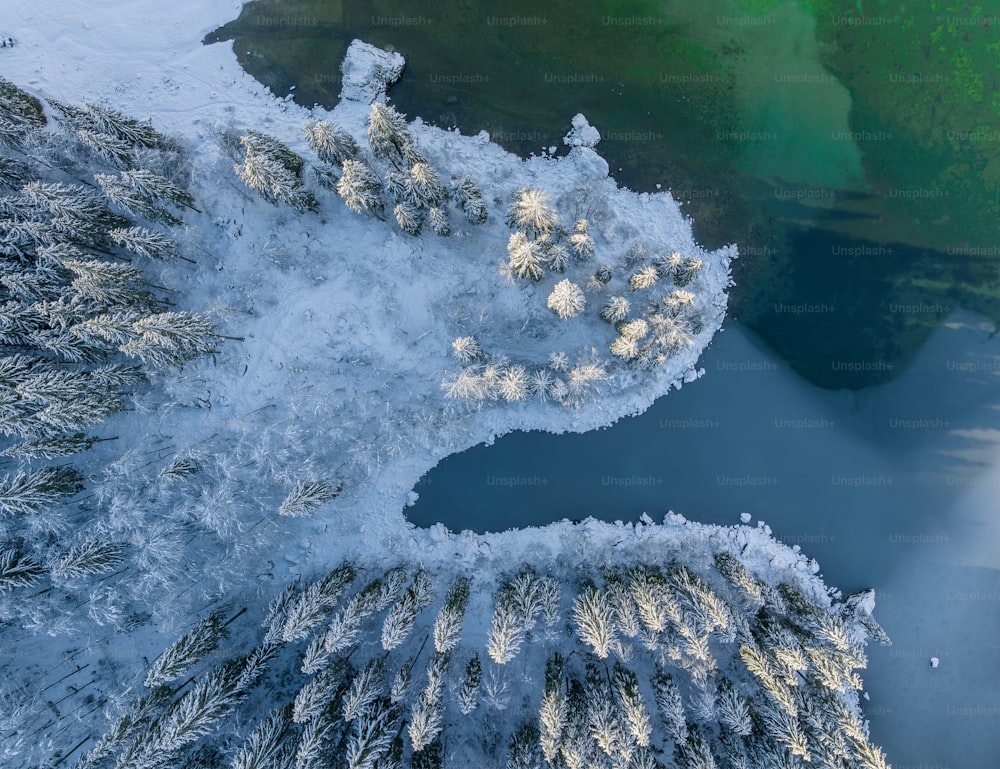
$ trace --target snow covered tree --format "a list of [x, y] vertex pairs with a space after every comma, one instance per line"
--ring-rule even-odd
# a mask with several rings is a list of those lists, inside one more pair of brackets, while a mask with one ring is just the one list
[[421, 696], [417, 699], [411, 711], [411, 717], [407, 729], [410, 738], [413, 751], [418, 752], [422, 751], [436, 739], [442, 728], [443, 706], [440, 687], [432, 691], [432, 697]]
[[614, 667], [613, 688], [623, 714], [625, 723], [631, 737], [639, 747], [649, 747], [652, 727], [639, 687], [639, 680], [634, 672], [623, 667], [620, 663], [616, 662]]
[[547, 300], [547, 306], [561, 318], [566, 319], [580, 314], [586, 306], [586, 301], [583, 291], [578, 285], [564, 278], [555, 285]]
[[320, 769], [328, 764], [323, 760], [335, 736], [338, 725], [334, 721], [326, 719], [315, 719], [308, 722], [302, 731], [294, 756], [294, 766], [298, 769]]
[[189, 631], [181, 636], [154, 661], [147, 674], [145, 681], [145, 687], [156, 687], [176, 680], [217, 648], [220, 640], [229, 634], [223, 623], [221, 613], [216, 612], [199, 622]]
[[124, 561], [127, 546], [123, 543], [105, 540], [99, 537], [91, 537], [73, 547], [57, 559], [52, 568], [52, 575], [62, 580], [105, 573], [112, 570]]
[[680, 766], [684, 769], [717, 769], [718, 765], [712, 752], [708, 742], [696, 727], [691, 730], [686, 740], [676, 746], [676, 753]]
[[685, 286], [691, 283], [701, 272], [703, 265], [703, 261], [697, 257], [690, 257], [684, 261], [680, 267], [675, 271], [675, 283], [680, 286]]
[[91, 120], [95, 128], [133, 146], [149, 148], [162, 148], [170, 145], [171, 141], [165, 136], [154, 129], [150, 124], [142, 122], [108, 106], [89, 103], [85, 103], [84, 109]]
[[655, 267], [649, 266], [639, 269], [629, 277], [629, 286], [631, 290], [636, 291], [650, 288], [655, 285], [659, 278], [659, 275]]
[[157, 231], [138, 226], [125, 228], [113, 228], [107, 233], [115, 243], [122, 248], [143, 257], [160, 260], [167, 260], [178, 256], [179, 252], [176, 244], [166, 235]]
[[618, 324], [626, 319], [630, 310], [630, 303], [626, 298], [619, 296], [612, 296], [602, 309], [600, 314], [603, 320], [613, 324]]
[[498, 376], [495, 386], [496, 392], [508, 402], [523, 400], [527, 397], [528, 385], [528, 373], [524, 366], [518, 365], [503, 366]]
[[477, 339], [473, 336], [463, 336], [455, 339], [452, 343], [452, 354], [460, 361], [464, 363], [471, 363], [483, 357], [483, 351]]
[[565, 272], [569, 265], [569, 252], [563, 244], [556, 242], [546, 242], [543, 246], [543, 256], [546, 264], [551, 272], [560, 274]]
[[410, 585], [386, 616], [383, 623], [381, 639], [382, 645], [386, 651], [390, 651], [403, 643], [414, 627], [418, 613], [432, 601], [433, 596], [429, 579], [425, 572], [420, 571], [415, 575]]
[[35, 583], [45, 572], [42, 565], [21, 549], [20, 543], [5, 543], [0, 546], [0, 592], [18, 587], [26, 587]]
[[658, 713], [668, 736], [678, 744], [683, 743], [687, 738], [688, 733], [686, 716], [682, 698], [676, 684], [671, 676], [658, 667], [652, 680], [654, 695]]
[[62, 499], [80, 492], [83, 488], [83, 476], [73, 468], [63, 467], [47, 467], [27, 472], [20, 470], [11, 475], [6, 475], [0, 478], [0, 515], [5, 516], [29, 515], [39, 513], [54, 505]]
[[592, 652], [602, 660], [606, 657], [617, 639], [617, 635], [612, 607], [606, 592], [590, 586], [575, 598], [573, 608], [573, 616], [577, 631], [582, 642], [589, 646]]
[[288, 600], [287, 608], [283, 610], [283, 622], [280, 639], [285, 642], [300, 640], [307, 637], [312, 630], [323, 622], [355, 577], [355, 569], [349, 564], [344, 564], [312, 583], [293, 598]]
[[488, 220], [488, 213], [481, 189], [470, 177], [460, 177], [452, 180], [452, 192], [455, 199], [466, 218], [472, 225], [481, 224]]
[[448, 211], [446, 208], [436, 206], [429, 208], [428, 215], [429, 222], [434, 232], [439, 236], [445, 237], [451, 234], [451, 228]]
[[740, 694], [728, 679], [723, 679], [719, 686], [717, 705], [717, 712], [719, 720], [723, 725], [738, 735], [744, 737], [749, 736], [753, 728], [750, 712], [746, 699]]
[[446, 189], [440, 177], [428, 163], [421, 161], [412, 164], [407, 171], [406, 180], [406, 185], [408, 196], [413, 203], [423, 208], [428, 208], [441, 206], [445, 202], [447, 195]]
[[237, 750], [230, 765], [232, 769], [266, 769], [270, 767], [289, 766], [292, 758], [288, 746], [288, 719], [284, 708], [273, 711], [266, 719], [261, 721], [250, 735]]
[[640, 356], [642, 349], [637, 339], [619, 335], [610, 346], [610, 352], [615, 356], [624, 360], [629, 361], [635, 360]]
[[233, 166], [237, 176], [248, 187], [258, 192], [268, 201], [276, 204], [282, 201], [300, 211], [317, 210], [318, 204], [312, 194], [304, 186], [301, 179], [302, 159], [276, 138], [256, 131], [249, 131], [239, 138], [244, 151], [243, 163]]
[[334, 484], [324, 481], [303, 481], [299, 480], [281, 504], [278, 511], [279, 515], [290, 517], [298, 517], [311, 514], [324, 504], [336, 498], [342, 492], [342, 487], [338, 484]]
[[498, 599], [492, 618], [488, 635], [487, 650], [491, 659], [498, 664], [505, 664], [513, 659], [520, 649], [525, 637], [525, 632], [523, 620], [508, 592], [502, 592]]
[[96, 173], [95, 177], [107, 197], [120, 208], [130, 214], [140, 216], [174, 225], [179, 224], [181, 220], [164, 209], [165, 204], [193, 208], [194, 201], [190, 194], [169, 180], [145, 169], [134, 169], [120, 172], [117, 176]]
[[123, 308], [132, 306], [147, 307], [151, 304], [151, 296], [142, 289], [143, 276], [141, 271], [131, 266], [96, 260], [82, 261], [66, 260], [63, 266], [75, 275], [71, 284], [74, 290], [82, 297], [98, 304], [110, 307], [115, 306]]
[[542, 699], [539, 711], [540, 746], [542, 750], [545, 761], [551, 763], [558, 754], [563, 735], [568, 725], [569, 705], [559, 681], [556, 685], [547, 687]]
[[327, 720], [326, 711], [342, 696], [348, 685], [350, 672], [348, 664], [341, 660], [337, 660], [321, 670], [301, 687], [295, 697], [291, 714], [292, 722], [301, 723]]
[[540, 280], [542, 276], [542, 261], [539, 247], [533, 242], [528, 240], [527, 236], [520, 230], [511, 234], [507, 247], [509, 262], [509, 267], [513, 275], [522, 278]]
[[420, 234], [425, 218], [423, 211], [414, 204], [408, 201], [399, 202], [394, 208], [393, 213], [398, 225], [403, 231], [415, 236]]
[[393, 160], [402, 160], [407, 147], [412, 144], [412, 138], [404, 116], [396, 111], [394, 107], [381, 102], [374, 102], [369, 110], [367, 134], [369, 145], [374, 155], [379, 158]]
[[345, 754], [347, 769], [375, 769], [379, 760], [390, 748], [394, 739], [392, 727], [395, 714], [389, 709], [380, 704], [361, 713], [359, 718], [355, 719], [347, 745]]
[[508, 750], [505, 769], [541, 769], [543, 757], [540, 749], [538, 728], [531, 723], [524, 723], [512, 734]]
[[446, 654], [451, 652], [457, 645], [460, 639], [464, 615], [469, 598], [470, 588], [470, 581], [466, 578], [461, 578], [453, 584], [445, 598], [444, 604], [437, 615], [434, 626], [434, 639], [435, 649], [438, 654]]
[[482, 679], [482, 669], [478, 654], [475, 654], [466, 665], [461, 681], [461, 686], [457, 695], [458, 704], [463, 715], [467, 715], [477, 708], [478, 700], [478, 695]]
[[313, 121], [307, 120], [304, 125], [304, 131], [308, 144], [322, 162], [339, 165], [345, 160], [355, 158], [359, 150], [357, 143], [351, 134], [337, 125], [327, 121]]
[[519, 191], [515, 197], [508, 211], [506, 220], [509, 227], [525, 232], [533, 238], [543, 235], [552, 231], [556, 224], [556, 215], [551, 203], [550, 196], [542, 190], [530, 188], [526, 188]]
[[373, 659], [367, 663], [360, 673], [355, 676], [342, 698], [342, 715], [345, 722], [351, 722], [357, 718], [381, 696], [384, 667], [382, 661], [378, 659]]
[[112, 166], [123, 169], [134, 165], [134, 147], [127, 142], [112, 135], [101, 131], [80, 128], [76, 132], [76, 136], [79, 141]]
[[593, 239], [589, 233], [589, 225], [586, 219], [580, 219], [575, 224], [573, 233], [569, 238], [569, 244], [572, 250], [574, 258], [579, 262], [583, 262], [590, 261], [594, 256], [595, 252], [595, 248]]
[[218, 338], [210, 321], [206, 318], [197, 314], [182, 312], [165, 312], [144, 317], [131, 324], [136, 336], [118, 349], [127, 355], [136, 357], [153, 366], [178, 366], [202, 354], [212, 351]]
[[342, 163], [342, 174], [337, 184], [337, 192], [349, 208], [356, 213], [370, 212], [379, 215], [384, 207], [381, 198], [381, 185], [378, 178], [368, 165], [361, 161], [348, 159]]
[[695, 295], [689, 291], [682, 289], [674, 289], [666, 294], [658, 301], [658, 310], [669, 317], [677, 317], [683, 315], [688, 312], [694, 307], [695, 299]]

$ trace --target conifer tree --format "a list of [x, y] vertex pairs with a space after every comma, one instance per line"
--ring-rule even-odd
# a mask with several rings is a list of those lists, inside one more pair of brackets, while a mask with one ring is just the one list
[[345, 756], [348, 769], [375, 769], [378, 761], [390, 748], [394, 739], [394, 735], [391, 726], [394, 716], [391, 710], [379, 704], [377, 704], [364, 712], [355, 720], [347, 746]]
[[282, 641], [287, 642], [303, 639], [326, 618], [355, 576], [355, 571], [351, 565], [344, 564], [311, 584], [290, 601], [284, 615], [281, 637]]
[[524, 366], [518, 365], [510, 365], [504, 367], [499, 373], [495, 385], [496, 392], [508, 402], [523, 400], [527, 397], [529, 380], [528, 373]]
[[523, 231], [533, 238], [549, 233], [555, 228], [556, 222], [555, 211], [552, 206], [550, 196], [542, 190], [530, 188], [525, 188], [518, 192], [508, 211], [506, 220], [509, 227]]
[[343, 707], [342, 711], [344, 722], [352, 722], [381, 696], [384, 667], [382, 661], [378, 659], [373, 659], [353, 678], [342, 700]]
[[291, 759], [287, 745], [288, 721], [285, 709], [281, 708], [274, 711], [265, 719], [259, 723], [255, 729], [234, 754], [231, 764], [231, 769], [267, 769], [290, 765]]
[[525, 632], [523, 620], [516, 608], [509, 594], [504, 591], [498, 598], [492, 618], [488, 635], [487, 650], [491, 659], [498, 664], [505, 664], [514, 658], [520, 649], [525, 637]]
[[682, 698], [676, 684], [670, 675], [658, 667], [652, 681], [655, 701], [660, 718], [663, 723], [667, 733], [678, 745], [687, 740], [688, 733], [687, 721]]
[[210, 320], [197, 314], [182, 312], [165, 312], [147, 316], [131, 324], [136, 336], [119, 348], [127, 355], [137, 357], [150, 365], [159, 366], [178, 366], [204, 353], [212, 352], [217, 338]]
[[517, 277], [535, 280], [540, 280], [542, 276], [542, 263], [541, 256], [538, 246], [533, 242], [528, 240], [527, 236], [520, 230], [511, 234], [507, 247], [510, 271]]
[[452, 351], [455, 358], [464, 363], [471, 363], [483, 357], [483, 351], [477, 339], [473, 336], [463, 336], [455, 339], [452, 343]]
[[294, 723], [303, 723], [326, 719], [324, 715], [333, 702], [339, 699], [347, 687], [349, 678], [349, 669], [347, 663], [339, 660], [324, 668], [299, 689], [294, 701], [291, 716]]
[[614, 668], [613, 687], [620, 704], [626, 726], [632, 738], [639, 747], [649, 747], [652, 730], [652, 726], [640, 691], [638, 678], [634, 672], [623, 667], [620, 663], [616, 662]]
[[459, 578], [452, 586], [446, 596], [445, 601], [437, 616], [434, 626], [434, 642], [436, 652], [440, 654], [450, 653], [457, 645], [460, 638], [464, 616], [470, 593], [470, 581], [466, 578]]
[[35, 583], [45, 572], [43, 566], [22, 550], [19, 543], [5, 543], [0, 546], [0, 592], [17, 587], [26, 587]]
[[717, 711], [719, 719], [723, 725], [741, 737], [749, 736], [753, 727], [749, 709], [746, 700], [736, 689], [728, 679], [723, 679], [719, 687], [719, 693], [717, 703]]
[[137, 120], [115, 109], [102, 105], [87, 103], [83, 106], [95, 128], [133, 146], [152, 148], [162, 148], [170, 145], [170, 140], [165, 136], [157, 131], [150, 125]]
[[202, 620], [159, 655], [150, 668], [145, 679], [145, 687], [156, 687], [176, 680], [217, 648], [220, 640], [229, 634], [222, 621], [222, 615], [217, 612]]
[[339, 166], [345, 160], [355, 158], [359, 150], [358, 145], [349, 132], [328, 121], [314, 121], [306, 120], [304, 127], [305, 135], [309, 145], [323, 162]]
[[394, 208], [393, 213], [399, 227], [405, 232], [415, 236], [420, 234], [425, 218], [424, 212], [413, 203], [408, 201], [399, 202]]
[[573, 233], [569, 238], [569, 244], [573, 252], [574, 258], [579, 262], [584, 262], [589, 261], [594, 257], [595, 251], [594, 242], [589, 232], [589, 226], [586, 219], [580, 219], [575, 224]]
[[278, 512], [281, 516], [292, 517], [298, 517], [311, 514], [324, 504], [336, 498], [342, 490], [342, 486], [324, 481], [314, 481], [310, 482], [299, 480], [280, 505]]
[[658, 273], [655, 267], [648, 266], [648, 267], [641, 268], [631, 275], [629, 279], [629, 286], [631, 290], [636, 291], [650, 288], [655, 285], [659, 277]]
[[446, 208], [436, 206], [429, 208], [428, 215], [429, 222], [434, 232], [439, 236], [445, 237], [451, 234], [451, 228], [448, 211]]
[[29, 515], [40, 512], [57, 503], [60, 499], [74, 495], [83, 489], [83, 476], [73, 468], [64, 467], [47, 467], [32, 471], [18, 471], [11, 475], [6, 475], [0, 478], [0, 516]]
[[612, 606], [606, 593], [592, 586], [587, 588], [574, 600], [573, 615], [578, 635], [583, 643], [589, 646], [592, 652], [601, 659], [606, 658], [617, 638]]
[[418, 752], [422, 751], [436, 739], [442, 728], [443, 708], [440, 687], [430, 692], [431, 696], [422, 696], [417, 699], [411, 711], [411, 717], [407, 729], [410, 738], [413, 751]]
[[381, 640], [384, 650], [390, 651], [402, 644], [412, 631], [419, 611], [430, 603], [432, 599], [432, 594], [429, 580], [425, 572], [418, 572], [414, 577], [410, 585], [387, 615], [383, 623]]
[[363, 161], [347, 159], [342, 163], [342, 174], [337, 184], [337, 192], [347, 206], [356, 213], [368, 212], [379, 215], [384, 207], [381, 198], [381, 186], [377, 176]]
[[113, 228], [107, 232], [114, 243], [124, 249], [142, 257], [160, 260], [167, 260], [179, 256], [177, 245], [166, 235], [157, 231], [138, 226], [125, 228]]
[[395, 161], [403, 159], [407, 148], [412, 144], [412, 138], [404, 116], [398, 112], [391, 106], [381, 102], [374, 102], [371, 106], [369, 113], [367, 134], [370, 148], [376, 157]]
[[104, 540], [99, 537], [92, 537], [74, 546], [57, 559], [52, 569], [53, 576], [64, 579], [101, 574], [112, 570], [124, 560], [127, 546], [123, 543]]
[[478, 654], [474, 654], [465, 667], [460, 690], [457, 696], [460, 709], [463, 715], [467, 715], [477, 708], [478, 695], [482, 679], [482, 669]]
[[564, 278], [555, 285], [547, 300], [547, 306], [559, 317], [565, 319], [576, 316], [584, 310], [586, 303], [583, 291], [578, 285]]
[[482, 224], [487, 220], [488, 214], [480, 187], [470, 177], [460, 177], [452, 180], [452, 191], [456, 201], [461, 208], [468, 221], [473, 224]]

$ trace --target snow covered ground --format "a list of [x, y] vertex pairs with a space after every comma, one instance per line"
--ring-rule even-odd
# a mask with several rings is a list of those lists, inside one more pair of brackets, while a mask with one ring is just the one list
[[[588, 564], [619, 563], [667, 550], [700, 565], [719, 547], [751, 553], [751, 570], [771, 582], [792, 580], [821, 603], [829, 599], [813, 561], [773, 541], [764, 528], [698, 526], [670, 516], [664, 526], [559, 525], [486, 536], [416, 529], [401, 512], [415, 481], [443, 456], [514, 429], [589, 430], [646, 408], [659, 396], [698, 377], [697, 359], [723, 320], [731, 248], [707, 254], [694, 243], [689, 225], [667, 194], [651, 196], [616, 190], [602, 159], [583, 145], [564, 158], [521, 161], [480, 137], [463, 137], [416, 123], [411, 130], [431, 163], [450, 170], [459, 165], [500, 200], [490, 202], [491, 225], [438, 240], [430, 233], [412, 239], [389, 224], [353, 215], [330, 193], [322, 197], [318, 215], [270, 206], [240, 186], [218, 138], [226, 128], [263, 130], [308, 155], [301, 130], [304, 119], [325, 117], [274, 97], [241, 71], [226, 46], [201, 46], [202, 37], [239, 11], [232, 2], [124, 3], [99, 6], [63, 0], [44, 6], [19, 2], [7, 17], [16, 46], [3, 51], [3, 75], [44, 98], [107, 103], [184, 140], [191, 154], [192, 191], [205, 213], [190, 217], [181, 238], [204, 256], [199, 263], [163, 266], [155, 281], [174, 290], [183, 308], [213, 313], [223, 333], [244, 340], [226, 342], [212, 358], [160, 378], [161, 391], [109, 425], [123, 440], [102, 452], [125, 451], [112, 473], [96, 479], [110, 519], [135, 510], [168, 526], [179, 516], [196, 523], [199, 539], [162, 599], [158, 621], [170, 634], [191, 623], [191, 615], [223, 597], [268, 595], [298, 574], [314, 572], [348, 557], [371, 564], [405, 560], [444, 570], [457, 562], [486, 572], [568, 555]], [[452, 338], [474, 332], [488, 352], [541, 364], [547, 352], [564, 349], [572, 357], [592, 346], [605, 350], [615, 334], [597, 320], [561, 327], [544, 305], [546, 291], [521, 283], [510, 286], [497, 269], [503, 258], [502, 211], [515, 190], [527, 184], [547, 188], [565, 210], [566, 223], [586, 214], [603, 227], [598, 249], [645, 243], [705, 259], [703, 272], [693, 285], [702, 303], [704, 325], [691, 346], [651, 374], [622, 369], [576, 409], [538, 401], [470, 407], [445, 399], [440, 382], [458, 369], [448, 353]], [[104, 671], [91, 692], [107, 695], [128, 682], [164, 644], [152, 624], [114, 641], [97, 625], [88, 629], [86, 659], [101, 656]], [[295, 481], [320, 478], [345, 484], [341, 497], [307, 521], [276, 519], [276, 507]], [[143, 467], [195, 453], [209, 467], [188, 496], [149, 491]], [[346, 100], [332, 117], [360, 137], [367, 103]], [[64, 639], [50, 642], [49, 660], [76, 649]], [[57, 666], [39, 674], [49, 684], [62, 672]], [[579, 119], [573, 137], [594, 138]]]

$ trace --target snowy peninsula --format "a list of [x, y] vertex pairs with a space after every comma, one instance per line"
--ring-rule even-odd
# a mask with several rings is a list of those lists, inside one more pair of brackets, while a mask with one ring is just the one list
[[[2, 761], [7, 766], [310, 768], [337, 760], [359, 769], [486, 762], [516, 767], [799, 766], [884, 766], [880, 751], [868, 742], [857, 699], [866, 641], [884, 636], [871, 616], [872, 593], [844, 598], [821, 582], [815, 562], [775, 541], [766, 526], [706, 527], [673, 515], [628, 526], [586, 522], [486, 535], [416, 529], [402, 515], [415, 481], [440, 458], [514, 429], [585, 430], [606, 425], [699, 376], [696, 361], [724, 320], [732, 247], [706, 253], [669, 193], [639, 194], [618, 188], [596, 149], [600, 133], [580, 114], [569, 120], [565, 155], [516, 158], [488, 140], [430, 126], [394, 111], [385, 91], [405, 66], [401, 56], [355, 41], [347, 54], [341, 103], [332, 111], [304, 109], [244, 80], [228, 51], [196, 47], [224, 6], [183, 3], [158, 21], [166, 40], [140, 39], [153, 21], [135, 16], [136, 44], [116, 49], [104, 36], [129, 40], [136, 10], [98, 12], [53, 47], [27, 10], [0, 93], [4, 101], [4, 456], [0, 613], [5, 634]], [[83, 38], [93, 29], [102, 35], [96, 50]]]

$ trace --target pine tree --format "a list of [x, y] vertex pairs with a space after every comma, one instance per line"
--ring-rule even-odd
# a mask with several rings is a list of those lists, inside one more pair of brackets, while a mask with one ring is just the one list
[[328, 121], [312, 121], [306, 120], [304, 127], [305, 135], [309, 145], [323, 162], [338, 165], [357, 156], [359, 149], [355, 140], [347, 131]]
[[136, 226], [125, 228], [114, 228], [108, 231], [110, 238], [120, 247], [142, 257], [160, 260], [167, 260], [180, 256], [176, 245], [169, 237], [158, 231]]
[[260, 722], [251, 734], [236, 751], [231, 763], [231, 769], [278, 769], [278, 767], [288, 767], [291, 759], [287, 747], [288, 723], [284, 708], [273, 711], [265, 720]]
[[124, 560], [127, 547], [124, 543], [103, 540], [98, 537], [92, 537], [79, 544], [74, 546], [57, 560], [52, 570], [53, 576], [64, 579], [101, 574], [112, 570]]
[[652, 681], [655, 701], [660, 718], [663, 723], [668, 735], [676, 744], [680, 744], [687, 740], [688, 732], [686, 716], [682, 699], [676, 684], [670, 675], [658, 667]]
[[118, 175], [96, 174], [95, 179], [100, 185], [106, 197], [127, 213], [174, 225], [179, 224], [181, 220], [164, 208], [165, 204], [189, 207], [193, 207], [193, 198], [184, 190], [169, 180], [145, 169], [125, 170]]
[[131, 266], [101, 261], [82, 261], [66, 260], [63, 266], [75, 275], [71, 284], [73, 288], [80, 296], [97, 304], [109, 307], [149, 306], [150, 296], [142, 290], [143, 278], [141, 271]]
[[574, 600], [573, 615], [578, 635], [583, 643], [589, 646], [592, 652], [601, 659], [605, 659], [617, 639], [612, 607], [606, 593], [594, 587], [588, 587]]
[[464, 615], [469, 598], [470, 588], [470, 581], [466, 578], [460, 578], [453, 584], [445, 598], [444, 604], [437, 615], [434, 626], [434, 641], [436, 653], [445, 654], [451, 652], [457, 645], [460, 639]]
[[455, 339], [452, 343], [452, 353], [456, 359], [464, 363], [471, 363], [483, 357], [483, 351], [477, 339], [473, 336], [463, 336]]
[[698, 731], [692, 730], [688, 736], [687, 740], [678, 744], [676, 752], [678, 756], [680, 765], [684, 769], [717, 769], [718, 765], [705, 738]]
[[18, 471], [13, 475], [6, 475], [0, 478], [0, 513], [4, 516], [27, 515], [38, 513], [55, 504], [61, 499], [79, 493], [83, 488], [83, 476], [73, 468], [64, 467], [48, 467], [33, 471]]
[[695, 295], [689, 291], [681, 289], [674, 289], [661, 297], [657, 305], [659, 311], [668, 316], [674, 318], [678, 317], [690, 312], [694, 308], [695, 302]]
[[538, 728], [532, 723], [524, 723], [512, 734], [508, 750], [508, 755], [505, 769], [538, 769], [542, 766], [543, 756], [540, 749]]
[[301, 593], [298, 578], [276, 595], [270, 602], [266, 616], [262, 624], [266, 631], [263, 640], [263, 646], [274, 646], [280, 644], [291, 611]]
[[348, 769], [375, 769], [377, 762], [390, 748], [394, 739], [394, 734], [390, 727], [394, 718], [392, 711], [380, 705], [376, 705], [364, 712], [354, 723], [350, 738], [347, 745], [345, 757]]
[[478, 694], [482, 679], [482, 669], [478, 654], [475, 654], [466, 665], [462, 680], [461, 687], [457, 696], [460, 709], [463, 715], [467, 715], [477, 708], [478, 700]]
[[703, 262], [700, 258], [692, 257], [685, 260], [681, 266], [675, 271], [675, 283], [680, 286], [685, 286], [691, 283], [701, 272], [703, 266]]
[[175, 753], [211, 731], [217, 721], [229, 713], [245, 694], [240, 688], [240, 671], [236, 664], [227, 663], [211, 671], [178, 701], [160, 723], [156, 733], [156, 739], [151, 742], [149, 753], [157, 757], [167, 754]]
[[147, 316], [133, 323], [134, 338], [119, 348], [126, 355], [140, 358], [145, 363], [155, 366], [177, 366], [202, 354], [213, 351], [217, 338], [212, 323], [206, 318], [197, 314], [182, 312], [166, 312]]
[[556, 224], [556, 216], [548, 194], [538, 189], [526, 188], [518, 192], [508, 211], [507, 220], [507, 225], [513, 229], [523, 230], [534, 238], [551, 232]]
[[429, 209], [428, 217], [432, 230], [439, 236], [445, 237], [451, 235], [451, 226], [447, 209], [442, 207], [434, 206]]
[[0, 592], [17, 587], [26, 587], [35, 583], [45, 572], [43, 566], [23, 551], [18, 543], [6, 543], [0, 546]]
[[291, 716], [293, 722], [302, 723], [328, 720], [323, 715], [342, 694], [346, 690], [349, 674], [349, 669], [346, 663], [339, 660], [324, 668], [299, 689], [294, 701]]
[[322, 578], [314, 582], [290, 601], [284, 615], [284, 622], [281, 634], [282, 641], [287, 642], [303, 639], [326, 618], [355, 576], [355, 571], [351, 565], [345, 564], [330, 572]]
[[243, 163], [233, 166], [237, 176], [249, 187], [260, 193], [271, 203], [283, 202], [300, 211], [315, 210], [319, 207], [313, 195], [303, 186], [301, 178], [302, 159], [276, 138], [254, 131], [249, 131], [239, 139], [245, 151]]
[[436, 739], [442, 728], [443, 707], [439, 688], [433, 692], [430, 698], [423, 696], [418, 698], [411, 711], [411, 717], [407, 729], [410, 738], [413, 751], [418, 752], [422, 751]]
[[161, 148], [169, 146], [171, 142], [168, 138], [154, 129], [151, 125], [139, 121], [115, 109], [102, 105], [86, 103], [84, 109], [97, 129], [133, 146], [152, 148]]
[[473, 224], [482, 224], [488, 219], [488, 213], [480, 188], [470, 177], [461, 177], [452, 181], [452, 190], [455, 198], [469, 222]]
[[551, 764], [559, 752], [563, 734], [568, 724], [569, 704], [558, 682], [555, 686], [547, 687], [542, 699], [539, 711], [540, 745], [545, 761]]
[[134, 147], [127, 142], [112, 135], [101, 131], [81, 128], [76, 131], [76, 136], [79, 141], [112, 166], [121, 169], [132, 167], [134, 163]]
[[295, 754], [294, 764], [297, 769], [320, 769], [327, 766], [323, 757], [334, 737], [336, 730], [336, 724], [332, 721], [324, 719], [315, 719], [306, 724], [301, 734]]
[[342, 165], [342, 174], [337, 184], [337, 192], [347, 206], [356, 213], [370, 212], [378, 215], [382, 211], [381, 188], [378, 178], [368, 165], [361, 161], [355, 160], [345, 160]]
[[491, 659], [498, 664], [503, 665], [510, 661], [515, 657], [524, 641], [525, 635], [523, 620], [509, 595], [503, 592], [499, 597], [493, 615], [488, 635], [487, 650]]
[[629, 279], [629, 286], [631, 290], [636, 291], [650, 288], [655, 285], [659, 278], [659, 275], [655, 267], [650, 266], [641, 268], [631, 275]]
[[411, 584], [386, 616], [383, 625], [381, 638], [382, 646], [386, 651], [390, 651], [402, 644], [412, 631], [419, 611], [430, 603], [432, 599], [430, 584], [426, 574], [419, 571], [414, 577]]
[[298, 517], [312, 514], [323, 504], [336, 498], [343, 489], [339, 484], [332, 484], [325, 481], [314, 481], [310, 482], [299, 480], [281, 504], [278, 511], [279, 515], [290, 517]]
[[414, 204], [408, 201], [403, 201], [395, 206], [393, 210], [394, 216], [399, 227], [405, 232], [414, 236], [419, 235], [424, 222], [424, 212]]
[[369, 662], [358, 675], [354, 677], [347, 691], [343, 697], [343, 718], [345, 722], [351, 722], [377, 700], [381, 694], [384, 668], [381, 660], [375, 659]]
[[408, 693], [412, 679], [413, 668], [416, 662], [416, 657], [414, 656], [405, 661], [397, 670], [390, 686], [389, 696], [390, 704], [396, 705], [403, 701]]
[[407, 188], [410, 199], [417, 205], [424, 208], [428, 208], [441, 206], [446, 200], [447, 194], [444, 184], [439, 176], [427, 162], [416, 162], [409, 167], [407, 174]]
[[728, 679], [724, 679], [720, 684], [717, 702], [717, 710], [719, 721], [726, 727], [738, 735], [743, 737], [750, 736], [753, 726], [748, 705], [744, 697], [739, 693]]
[[376, 102], [371, 105], [369, 113], [367, 135], [370, 148], [376, 157], [390, 160], [403, 159], [406, 148], [413, 143], [404, 115], [400, 114], [391, 106], [381, 102]]
[[223, 623], [221, 613], [217, 612], [200, 621], [189, 631], [180, 637], [157, 658], [149, 669], [145, 682], [145, 687], [156, 687], [176, 680], [217, 648], [220, 640], [229, 634]]
[[754, 609], [759, 609], [764, 603], [763, 593], [759, 581], [752, 577], [741, 561], [731, 554], [726, 552], [719, 552], [714, 559], [720, 574], [741, 591], [745, 598], [749, 600]]
[[559, 317], [565, 319], [576, 316], [584, 310], [586, 303], [583, 291], [578, 285], [564, 278], [555, 285], [547, 300], [547, 307], [553, 311]]
[[543, 246], [543, 252], [544, 260], [551, 272], [560, 274], [565, 272], [569, 265], [569, 252], [563, 244], [556, 242], [546, 242]]
[[575, 258], [578, 262], [584, 262], [589, 261], [594, 257], [595, 251], [594, 241], [589, 233], [589, 226], [586, 219], [580, 219], [575, 224], [573, 233], [569, 239], [569, 243]]
[[614, 691], [619, 701], [627, 728], [632, 738], [639, 747], [649, 747], [652, 730], [652, 726], [640, 691], [638, 678], [635, 673], [625, 668], [616, 662], [614, 668]]
[[509, 365], [502, 368], [495, 383], [495, 391], [508, 402], [523, 400], [527, 397], [529, 380], [527, 370], [522, 365]]
[[528, 240], [527, 236], [520, 230], [511, 234], [507, 245], [510, 271], [517, 277], [539, 281], [542, 276], [542, 262], [538, 246], [533, 242]]

